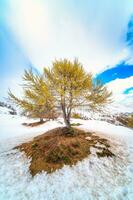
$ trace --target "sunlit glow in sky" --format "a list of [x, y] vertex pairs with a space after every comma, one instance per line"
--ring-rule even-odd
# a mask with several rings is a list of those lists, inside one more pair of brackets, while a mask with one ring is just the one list
[[[80, 0], [7, 0], [1, 0], [0, 5], [0, 78], [3, 83], [3, 88], [1, 91], [1, 96], [5, 95], [8, 87], [17, 89], [18, 82], [20, 82], [20, 76], [25, 68], [33, 67], [41, 71], [44, 66], [49, 66], [54, 59], [63, 58], [74, 59], [75, 57], [79, 59], [87, 71], [91, 71], [95, 75], [96, 75], [113, 67], [118, 66], [118, 64], [124, 61], [128, 67], [125, 66], [126, 74], [124, 70], [114, 72], [116, 77], [109, 80], [108, 77], [108, 73], [101, 77], [105, 83], [122, 77], [121, 73], [125, 73], [125, 78], [133, 75], [132, 58], [130, 58], [132, 54], [132, 45], [128, 43], [127, 38], [131, 41], [131, 36], [128, 25], [133, 13], [133, 1], [129, 0], [88, 0], [84, 1]], [[127, 60], [131, 62], [129, 67], [129, 62], [127, 65]]]

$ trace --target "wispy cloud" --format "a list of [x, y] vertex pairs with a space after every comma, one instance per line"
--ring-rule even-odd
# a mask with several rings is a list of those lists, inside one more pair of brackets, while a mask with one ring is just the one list
[[133, 111], [133, 93], [132, 91], [128, 93], [125, 94], [124, 91], [128, 89], [126, 88], [132, 88], [133, 84], [133, 76], [125, 79], [117, 79], [107, 84], [106, 84], [108, 88], [112, 91], [113, 91], [113, 98], [115, 101], [116, 102], [120, 104], [120, 105], [123, 104], [127, 104], [129, 107], [130, 110], [132, 108]]
[[58, 1], [34, 0], [25, 0], [21, 1], [15, 0], [14, 1], [10, 0], [10, 11], [8, 14], [8, 22], [12, 31], [15, 35], [17, 40], [25, 50], [32, 61], [38, 68], [42, 68], [45, 65], [49, 65], [54, 58], [68, 57], [72, 59], [77, 56], [89, 71], [96, 73], [109, 65], [113, 65], [123, 58], [125, 54], [124, 47], [125, 49], [125, 41], [127, 25], [130, 16], [133, 11], [133, 2], [124, 0], [122, 4], [120, 0], [116, 1], [113, 0], [109, 1], [103, 0], [99, 2], [98, 0], [90, 1], [64, 1]]
[[[12, 80], [14, 79], [19, 80], [20, 74], [23, 70], [31, 65], [40, 70], [45, 66], [49, 66], [55, 58], [63, 58], [65, 57], [71, 59], [78, 57], [88, 71], [90, 71], [96, 74], [111, 66], [113, 66], [121, 60], [129, 55], [129, 51], [126, 40], [127, 26], [130, 18], [133, 12], [133, 1], [127, 0], [108, 0], [95, 0], [91, 1], [73, 0], [17, 0], [0, 0], [0, 28], [3, 26], [7, 28], [8, 32], [3, 36], [1, 31], [0, 33], [0, 40], [2, 41], [1, 54], [3, 61], [0, 65], [5, 68], [1, 72], [1, 79], [3, 75], [3, 71], [6, 72], [6, 80]], [[10, 81], [6, 81], [7, 88], [10, 86]]]

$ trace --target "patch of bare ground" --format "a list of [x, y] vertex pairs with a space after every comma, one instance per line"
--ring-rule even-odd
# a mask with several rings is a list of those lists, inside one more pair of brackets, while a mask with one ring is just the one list
[[[98, 157], [111, 156], [115, 156], [109, 149], [110, 145], [108, 140], [96, 135], [96, 134], [73, 128], [71, 130], [65, 127], [61, 128], [58, 128], [51, 130], [44, 134], [36, 137], [31, 141], [27, 143], [24, 143], [17, 147], [15, 148], [21, 149], [19, 150], [24, 151], [27, 156], [32, 158], [30, 166], [30, 171], [33, 176], [42, 171], [46, 171], [47, 173], [51, 173], [58, 169], [62, 168], [65, 165], [69, 165], [71, 166], [82, 160], [87, 157], [91, 152], [89, 148], [94, 147], [98, 149], [97, 153]], [[100, 146], [96, 144], [101, 144], [101, 146]], [[100, 153], [99, 151], [100, 148]]]
[[33, 127], [38, 126], [47, 122], [48, 120], [44, 121], [41, 121], [29, 123], [22, 123], [22, 125], [30, 127]]

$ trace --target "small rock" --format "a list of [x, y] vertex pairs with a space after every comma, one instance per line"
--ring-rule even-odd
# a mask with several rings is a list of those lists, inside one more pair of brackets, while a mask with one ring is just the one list
[[91, 140], [91, 137], [87, 137], [84, 139], [88, 140]]
[[128, 189], [126, 188], [124, 188], [122, 192], [125, 197], [128, 193]]
[[133, 166], [130, 166], [129, 169], [130, 172], [133, 173]]

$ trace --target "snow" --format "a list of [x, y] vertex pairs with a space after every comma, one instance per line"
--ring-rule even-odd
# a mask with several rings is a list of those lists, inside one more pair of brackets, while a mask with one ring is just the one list
[[121, 140], [121, 142], [126, 142], [127, 146], [128, 145], [131, 143], [132, 146], [133, 142], [133, 130], [122, 126], [119, 126], [113, 125], [109, 123], [104, 121], [92, 120], [88, 120], [84, 121], [80, 120], [75, 120], [79, 123], [84, 124], [79, 127], [82, 128], [82, 129], [91, 131], [95, 132], [100, 133], [108, 138], [113, 138], [119, 140]]
[[[31, 120], [24, 117], [8, 115], [4, 114], [6, 115], [0, 115], [0, 130], [1, 128], [0, 137], [0, 152], [3, 151], [8, 150], [23, 142], [31, 139], [36, 136], [45, 132], [53, 128], [60, 126], [60, 124], [54, 121], [47, 122], [47, 125], [44, 124], [37, 127], [27, 127], [21, 124], [25, 122], [29, 123]], [[34, 121], [36, 121], [35, 119]], [[33, 120], [32, 121], [33, 123]]]
[[20, 152], [17, 150], [12, 150], [13, 147], [25, 141], [29, 141], [35, 136], [36, 136], [61, 125], [58, 121], [51, 121], [37, 127], [25, 127], [21, 124], [28, 119], [17, 116], [2, 114], [0, 116], [0, 129], [1, 127], [0, 136], [0, 200], [72, 200], [132, 200], [133, 198], [133, 130], [123, 127], [110, 124], [106, 122], [95, 120], [83, 120], [73, 119], [72, 122], [83, 124], [77, 128], [92, 131], [109, 139], [112, 145], [112, 151], [117, 156], [113, 158], [108, 158], [104, 157], [99, 159], [96, 155], [96, 149], [92, 147], [90, 156], [82, 161], [77, 163], [77, 165], [71, 167], [65, 166], [61, 169], [51, 174], [41, 173], [32, 178], [29, 172], [30, 159], [27, 158], [24, 153]]
[[0, 114], [9, 114], [9, 111], [11, 111], [9, 108], [3, 107], [0, 106]]

